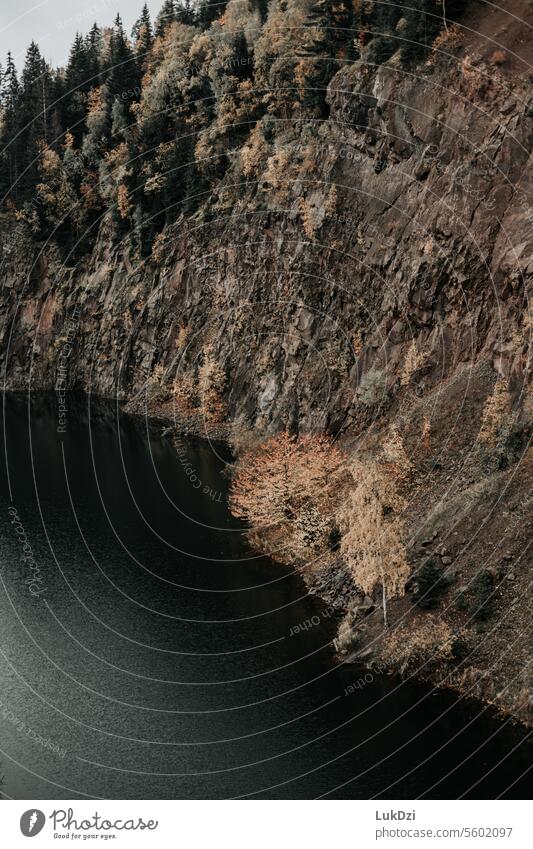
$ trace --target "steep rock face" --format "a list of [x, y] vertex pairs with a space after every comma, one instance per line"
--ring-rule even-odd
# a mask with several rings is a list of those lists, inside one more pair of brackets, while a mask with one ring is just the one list
[[[509, 377], [517, 393], [521, 390], [527, 359], [533, 242], [530, 177], [533, 113], [527, 102], [527, 81], [514, 74], [511, 80], [485, 62], [434, 60], [418, 75], [357, 64], [340, 71], [329, 86], [330, 119], [312, 128], [312, 146], [295, 132], [280, 141], [287, 157], [286, 185], [280, 193], [264, 173], [235, 187], [229, 174], [194, 219], [178, 221], [168, 232], [157, 260], [139, 261], [127, 240], [113, 247], [105, 223], [96, 236], [93, 254], [73, 269], [63, 264], [54, 248], [44, 245], [38, 255], [15, 234], [3, 235], [2, 356], [8, 386], [54, 387], [60, 362], [68, 385], [127, 399], [137, 395], [158, 366], [164, 384], [188, 374], [194, 377], [207, 344], [227, 373], [226, 392], [230, 417], [261, 429], [275, 430], [296, 416], [301, 429], [328, 428], [336, 432], [365, 423], [375, 406], [388, 406], [397, 394], [402, 366], [412, 338], [425, 356], [418, 393], [447, 380], [460, 365], [484, 362]], [[303, 149], [314, 158], [311, 171], [296, 167]]]
[[[231, 429], [268, 433], [287, 427], [341, 433], [345, 445], [375, 446], [389, 423], [399, 424], [419, 477], [407, 511], [412, 566], [431, 555], [441, 559], [459, 585], [467, 586], [481, 565], [493, 571], [502, 613], [488, 638], [475, 639], [467, 671], [454, 685], [528, 720], [527, 640], [523, 636], [530, 609], [528, 543], [531, 533], [532, 451], [506, 468], [481, 479], [469, 460], [479, 432], [482, 408], [498, 374], [508, 377], [523, 438], [531, 427], [530, 365], [533, 222], [530, 155], [533, 132], [531, 81], [516, 51], [531, 53], [530, 32], [514, 24], [507, 33], [509, 56], [503, 67], [490, 61], [494, 43], [480, 35], [459, 45], [447, 44], [415, 73], [357, 63], [341, 70], [329, 84], [327, 121], [286, 123], [257, 167], [246, 175], [237, 160], [194, 217], [176, 221], [147, 261], [137, 257], [130, 237], [118, 244], [104, 221], [89, 256], [72, 268], [50, 244], [36, 248], [24, 231], [5, 226], [1, 236], [0, 353], [4, 385], [9, 388], [78, 388], [127, 401], [130, 409], [177, 417], [181, 427], [223, 436]], [[225, 372], [217, 387], [224, 414], [213, 421], [202, 407], [200, 371], [209, 358]], [[341, 565], [336, 573], [315, 576], [315, 587], [340, 611], [349, 608], [353, 587]], [[442, 612], [455, 628], [462, 624], [450, 600]], [[422, 447], [422, 424], [431, 422], [431, 448]], [[482, 19], [474, 29], [495, 34], [494, 24]]]

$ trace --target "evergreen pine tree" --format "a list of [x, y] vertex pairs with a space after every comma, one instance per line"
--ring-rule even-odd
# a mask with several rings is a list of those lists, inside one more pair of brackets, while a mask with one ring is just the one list
[[195, 22], [195, 12], [190, 0], [177, 0], [176, 4], [175, 19], [179, 22], [188, 25], [193, 25]]
[[440, 595], [448, 583], [444, 577], [442, 570], [432, 558], [424, 563], [415, 575], [415, 579], [417, 586], [417, 590], [412, 596], [412, 602], [422, 609], [430, 609], [436, 606]]
[[68, 128], [73, 134], [76, 147], [80, 145], [83, 134], [84, 124], [87, 108], [87, 96], [89, 91], [95, 84], [93, 77], [93, 64], [90, 55], [90, 46], [80, 33], [77, 33], [71, 49], [65, 76], [65, 102], [63, 110], [63, 118]]
[[359, 12], [360, 20], [364, 35], [364, 44], [370, 43], [365, 59], [370, 63], [375, 64], [382, 64], [390, 58], [404, 42], [399, 41], [396, 35], [396, 27], [403, 14], [402, 7], [380, 4], [374, 4], [369, 8], [363, 4]]
[[69, 90], [73, 89], [87, 82], [87, 69], [88, 61], [86, 41], [80, 33], [76, 33], [74, 41], [72, 45], [66, 70], [66, 80]]
[[132, 30], [132, 35], [137, 61], [140, 67], [144, 68], [147, 56], [153, 42], [153, 32], [150, 15], [147, 5], [145, 3], [140, 16], [136, 22]]
[[95, 87], [100, 83], [99, 74], [101, 69], [100, 65], [102, 44], [102, 32], [95, 22], [90, 31], [85, 37], [85, 42], [88, 68], [90, 73], [91, 88]]
[[226, 0], [199, 0], [196, 19], [198, 26], [204, 30], [209, 28], [212, 22], [221, 16], [225, 10], [226, 4]]
[[67, 125], [65, 116], [66, 102], [66, 92], [65, 73], [62, 69], [52, 70], [51, 77], [50, 93], [51, 111], [49, 126], [50, 142], [54, 149], [59, 150], [63, 142], [63, 135]]
[[117, 97], [126, 104], [139, 99], [140, 89], [140, 72], [133, 51], [125, 34], [121, 18], [117, 14], [111, 35], [110, 44], [110, 56], [109, 60], [110, 68], [107, 76], [106, 85], [109, 100], [110, 108]]
[[253, 6], [259, 11], [261, 22], [263, 22], [266, 20], [268, 13], [268, 0], [253, 0]]
[[3, 110], [15, 110], [17, 105], [20, 94], [20, 88], [15, 65], [10, 51], [7, 56], [7, 62], [5, 71], [3, 71], [0, 77], [0, 103]]
[[167, 26], [171, 23], [176, 20], [176, 5], [175, 0], [165, 0], [165, 1], [156, 19], [155, 34], [158, 38], [163, 35]]
[[39, 175], [38, 165], [41, 145], [48, 143], [50, 137], [51, 97], [51, 75], [49, 67], [43, 58], [36, 43], [32, 41], [26, 55], [26, 59], [21, 78], [20, 119], [21, 128], [20, 135], [20, 151], [21, 167], [20, 174], [21, 190], [23, 197], [30, 197]]
[[7, 65], [2, 77], [1, 98], [3, 114], [0, 132], [0, 199], [2, 203], [8, 195], [16, 201], [19, 193], [18, 178], [20, 167], [20, 140], [17, 136], [20, 128], [19, 111], [21, 92], [15, 65], [11, 53], [7, 55]]
[[[402, 32], [403, 41], [401, 51], [402, 61], [406, 64], [412, 64], [423, 59], [431, 45], [444, 26], [444, 21], [442, 5], [434, 0], [413, 0], [409, 8], [404, 10], [405, 26]], [[457, 18], [465, 9], [467, 0], [448, 0], [446, 5], [447, 21], [449, 23]]]
[[246, 37], [243, 31], [240, 31], [234, 35], [233, 44], [233, 53], [231, 69], [231, 75], [241, 79], [252, 77], [253, 71], [252, 57], [248, 48]]

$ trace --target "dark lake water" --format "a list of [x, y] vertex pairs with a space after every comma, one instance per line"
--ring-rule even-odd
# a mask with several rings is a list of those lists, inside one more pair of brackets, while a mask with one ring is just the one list
[[[481, 706], [429, 688], [380, 677], [345, 696], [345, 690], [365, 671], [333, 664], [331, 646], [335, 626], [319, 600], [307, 596], [303, 582], [291, 572], [247, 551], [240, 526], [227, 513], [224, 457], [208, 444], [183, 442], [193, 484], [170, 442], [148, 431], [144, 422], [126, 417], [112, 405], [86, 398], [70, 398], [65, 434], [58, 434], [55, 396], [25, 396], [5, 396], [3, 407], [3, 449], [0, 464], [0, 756], [4, 795], [16, 799], [119, 798], [374, 798], [525, 797], [531, 753], [523, 731], [491, 716]], [[320, 623], [291, 636], [291, 628], [311, 620]]]

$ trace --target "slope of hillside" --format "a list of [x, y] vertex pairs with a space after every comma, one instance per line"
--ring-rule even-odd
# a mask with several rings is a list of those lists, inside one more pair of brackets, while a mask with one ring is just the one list
[[[442, 30], [427, 57], [407, 66], [394, 50], [384, 65], [375, 64], [364, 38], [357, 56], [338, 57], [321, 104], [307, 104], [260, 78], [261, 38], [278, 48], [289, 13], [294, 28], [304, 4], [272, 5], [263, 25], [252, 5], [245, 11], [248, 48], [255, 55], [254, 78], [240, 79], [240, 96], [198, 133], [195, 162], [210, 164], [188, 190], [188, 204], [155, 235], [146, 252], [132, 223], [105, 214], [84, 234], [89, 246], [74, 259], [51, 236], [37, 240], [28, 223], [3, 214], [0, 324], [3, 384], [10, 389], [72, 388], [122, 399], [131, 410], [171, 419], [178, 428], [244, 445], [288, 428], [295, 433], [328, 432], [349, 452], [377, 452], [391, 424], [400, 430], [413, 470], [406, 510], [407, 547], [413, 571], [430, 557], [444, 569], [448, 582], [430, 615], [402, 597], [391, 604], [392, 623], [439, 615], [463, 640], [463, 657], [427, 673], [530, 721], [530, 623], [532, 432], [531, 359], [533, 246], [531, 172], [533, 128], [531, 11], [527, 2], [515, 2], [504, 9], [476, 3], [458, 25]], [[380, 616], [367, 615], [349, 572], [340, 558], [306, 569], [308, 581], [343, 613], [358, 649], [382, 657]], [[508, 383], [510, 438], [487, 459], [478, 452], [484, 407], [500, 377]], [[470, 595], [480, 572], [490, 575], [491, 612], [474, 623]], [[160, 73], [180, 75], [168, 62], [184, 63], [182, 31], [172, 53], [158, 59]], [[240, 22], [236, 0], [230, 0], [220, 30]], [[211, 49], [204, 33], [194, 58]], [[111, 181], [128, 161], [110, 163]], [[404, 663], [388, 648], [393, 668]], [[229, 138], [223, 121], [239, 128]], [[222, 87], [215, 97], [232, 99]]]

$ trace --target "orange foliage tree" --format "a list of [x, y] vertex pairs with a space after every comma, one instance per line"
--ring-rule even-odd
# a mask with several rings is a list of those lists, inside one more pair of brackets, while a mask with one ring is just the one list
[[484, 404], [481, 427], [479, 433], [479, 438], [482, 443], [489, 448], [493, 448], [497, 445], [498, 439], [501, 435], [503, 430], [509, 427], [511, 422], [512, 398], [509, 389], [509, 383], [506, 378], [500, 377], [496, 382], [492, 393], [487, 398]]
[[266, 545], [271, 554], [275, 554], [278, 547], [282, 547], [284, 558], [298, 561], [312, 554], [326, 551], [333, 524], [334, 504], [342, 478], [343, 456], [329, 436], [309, 434], [294, 438], [286, 431], [267, 440], [258, 447], [244, 454], [237, 463], [232, 483], [230, 506], [234, 515], [244, 520], [250, 525], [253, 538], [261, 540], [262, 547]]
[[202, 364], [199, 369], [198, 382], [200, 403], [205, 425], [215, 425], [223, 422], [225, 413], [224, 390], [226, 379], [225, 372], [216, 357], [212, 346], [208, 345], [204, 347]]
[[371, 594], [379, 584], [382, 590], [383, 616], [385, 627], [387, 627], [387, 598], [405, 595], [405, 584], [410, 574], [410, 570], [403, 541], [403, 526], [401, 512], [405, 504], [390, 469], [374, 460], [355, 459], [352, 465], [353, 486], [345, 503], [339, 512], [339, 526], [342, 533], [341, 553], [353, 576], [355, 582], [365, 594]]

